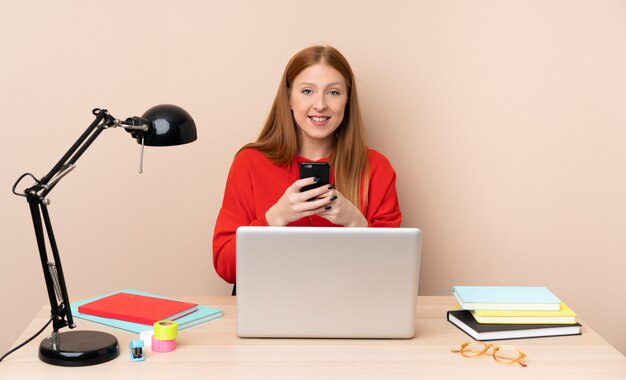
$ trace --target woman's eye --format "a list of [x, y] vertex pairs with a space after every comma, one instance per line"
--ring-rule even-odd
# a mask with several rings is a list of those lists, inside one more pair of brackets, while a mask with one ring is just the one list
[[333, 96], [337, 96], [341, 94], [339, 91], [335, 90], [330, 90], [328, 93]]
[[300, 92], [306, 95], [312, 94], [312, 90], [310, 89], [304, 89]]

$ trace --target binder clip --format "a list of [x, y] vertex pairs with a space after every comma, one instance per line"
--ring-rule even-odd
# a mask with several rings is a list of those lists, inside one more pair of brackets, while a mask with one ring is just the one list
[[142, 350], [144, 346], [144, 341], [142, 340], [132, 340], [129, 344], [130, 353], [130, 357], [132, 361], [136, 362], [140, 362], [145, 360]]

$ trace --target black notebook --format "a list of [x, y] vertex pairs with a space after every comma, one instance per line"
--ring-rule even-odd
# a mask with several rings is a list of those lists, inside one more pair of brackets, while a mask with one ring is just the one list
[[480, 324], [475, 320], [470, 311], [466, 310], [456, 310], [447, 312], [447, 320], [474, 339], [480, 341], [542, 337], [560, 336], [569, 335], [581, 335], [580, 327], [582, 326], [578, 323], [574, 324]]

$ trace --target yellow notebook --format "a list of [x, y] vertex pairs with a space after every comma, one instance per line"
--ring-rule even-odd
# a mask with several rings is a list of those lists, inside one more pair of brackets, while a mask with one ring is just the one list
[[507, 324], [572, 324], [576, 323], [576, 313], [565, 304], [561, 302], [559, 311], [538, 311], [516, 310], [472, 310], [471, 312], [478, 323]]

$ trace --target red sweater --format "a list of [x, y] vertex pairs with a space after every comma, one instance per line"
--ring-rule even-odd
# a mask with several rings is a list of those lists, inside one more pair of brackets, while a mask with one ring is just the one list
[[[245, 149], [237, 154], [231, 167], [226, 184], [223, 203], [216, 222], [213, 240], [213, 263], [217, 274], [229, 283], [234, 283], [236, 275], [236, 229], [241, 226], [267, 226], [265, 214], [279, 199], [288, 187], [299, 178], [299, 163], [312, 161], [297, 155], [295, 162], [289, 168], [276, 165], [256, 149]], [[370, 176], [369, 177], [368, 202], [364, 215], [370, 227], [399, 227], [402, 219], [395, 186], [396, 174], [387, 158], [378, 152], [370, 149], [368, 155]], [[287, 224], [291, 226], [338, 226], [319, 216], [315, 215]], [[330, 181], [334, 182], [332, 170]], [[328, 161], [326, 158], [318, 161]]]

